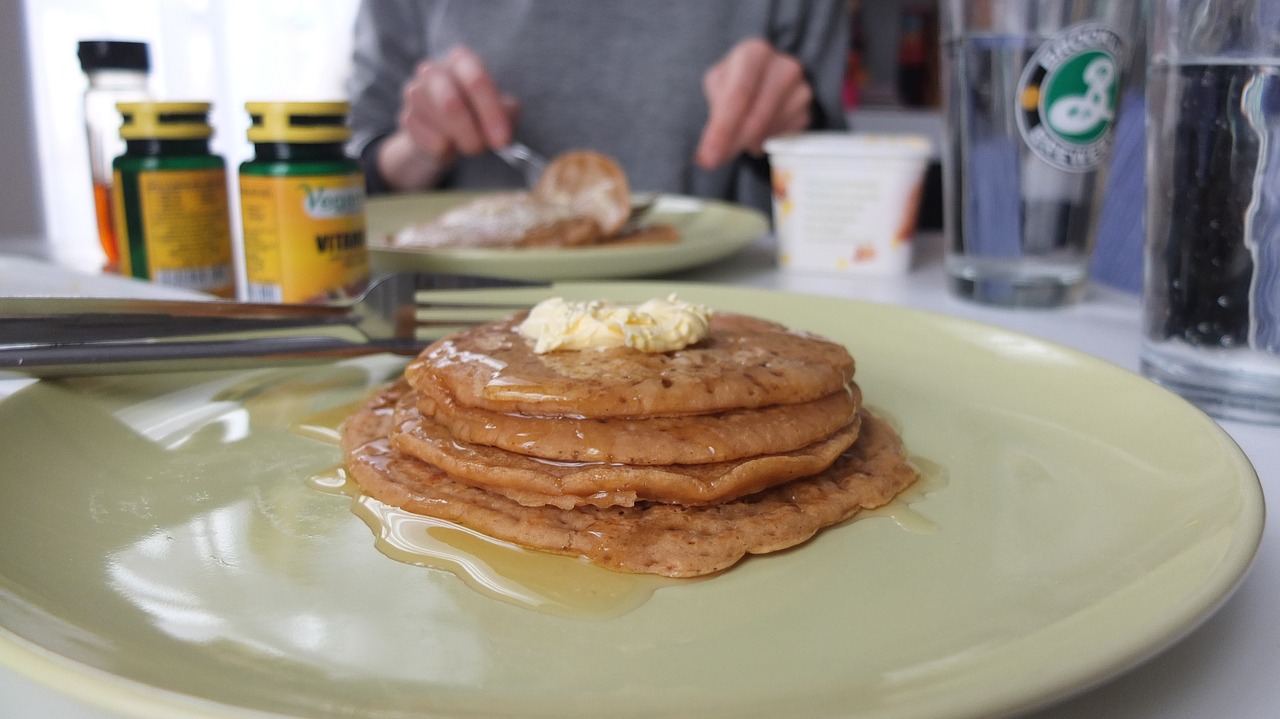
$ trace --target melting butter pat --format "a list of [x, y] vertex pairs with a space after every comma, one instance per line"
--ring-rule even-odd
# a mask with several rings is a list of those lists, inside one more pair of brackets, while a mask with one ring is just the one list
[[519, 328], [520, 334], [534, 341], [534, 352], [540, 354], [561, 350], [579, 350], [627, 347], [646, 352], [658, 353], [678, 350], [696, 343], [708, 335], [711, 311], [704, 306], [680, 300], [673, 294], [664, 299], [651, 299], [637, 306], [620, 305], [600, 300], [568, 301], [562, 298], [552, 298], [535, 305]]

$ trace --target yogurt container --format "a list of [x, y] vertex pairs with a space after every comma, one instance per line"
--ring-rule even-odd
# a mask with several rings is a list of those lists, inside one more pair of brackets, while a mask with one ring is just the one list
[[778, 262], [782, 269], [852, 274], [889, 275], [905, 273], [910, 268], [912, 243], [926, 168], [933, 149], [929, 138], [917, 135], [811, 132], [772, 138], [764, 144], [771, 166], [774, 222], [778, 245]]

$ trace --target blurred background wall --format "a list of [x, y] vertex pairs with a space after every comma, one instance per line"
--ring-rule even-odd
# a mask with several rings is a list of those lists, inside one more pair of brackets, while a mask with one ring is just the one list
[[0, 99], [0, 123], [4, 136], [0, 144], [0, 165], [4, 170], [0, 180], [5, 185], [0, 191], [0, 252], [38, 252], [38, 238], [42, 233], [43, 225], [38, 184], [29, 180], [38, 176], [34, 137], [34, 119], [30, 111], [30, 84], [24, 35], [23, 2], [2, 2], [0, 6]]

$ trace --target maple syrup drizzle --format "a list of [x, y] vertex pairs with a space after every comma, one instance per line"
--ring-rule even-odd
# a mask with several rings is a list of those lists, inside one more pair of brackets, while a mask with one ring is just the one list
[[408, 564], [449, 571], [482, 595], [522, 607], [559, 616], [582, 619], [604, 619], [620, 616], [642, 605], [660, 588], [695, 581], [617, 572], [593, 564], [585, 560], [532, 550], [478, 533], [449, 521], [409, 512], [363, 494], [341, 467], [309, 478], [308, 485], [324, 492], [349, 496], [353, 512], [373, 531], [376, 548], [387, 557]]
[[913, 534], [931, 534], [937, 531], [938, 527], [931, 519], [911, 507], [929, 495], [947, 486], [949, 479], [948, 471], [940, 464], [913, 454], [908, 460], [920, 475], [916, 481], [886, 504], [876, 508], [863, 510], [853, 517], [853, 521], [875, 517], [884, 517], [892, 520], [902, 529]]
[[[308, 477], [307, 484], [316, 490], [350, 498], [352, 511], [372, 530], [377, 550], [389, 558], [408, 564], [450, 572], [480, 594], [521, 607], [554, 615], [582, 619], [605, 619], [625, 614], [644, 604], [659, 589], [701, 580], [616, 572], [580, 559], [534, 550], [488, 536], [449, 521], [410, 512], [365, 495], [341, 466]], [[914, 484], [883, 507], [859, 512], [850, 521], [887, 516], [905, 531], [926, 534], [938, 529], [930, 519], [910, 508], [911, 504], [946, 486], [948, 477], [944, 466], [915, 455], [910, 460], [921, 475]], [[335, 445], [339, 442], [341, 423], [358, 409], [362, 400], [304, 417], [290, 428], [298, 435]]]

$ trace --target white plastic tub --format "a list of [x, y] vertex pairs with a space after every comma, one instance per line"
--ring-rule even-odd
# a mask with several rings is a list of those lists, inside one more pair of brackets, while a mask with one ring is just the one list
[[774, 220], [781, 268], [836, 273], [885, 275], [906, 273], [911, 263], [911, 248], [923, 182], [932, 147], [927, 137], [913, 135], [813, 132], [774, 138], [765, 143], [772, 170]]

